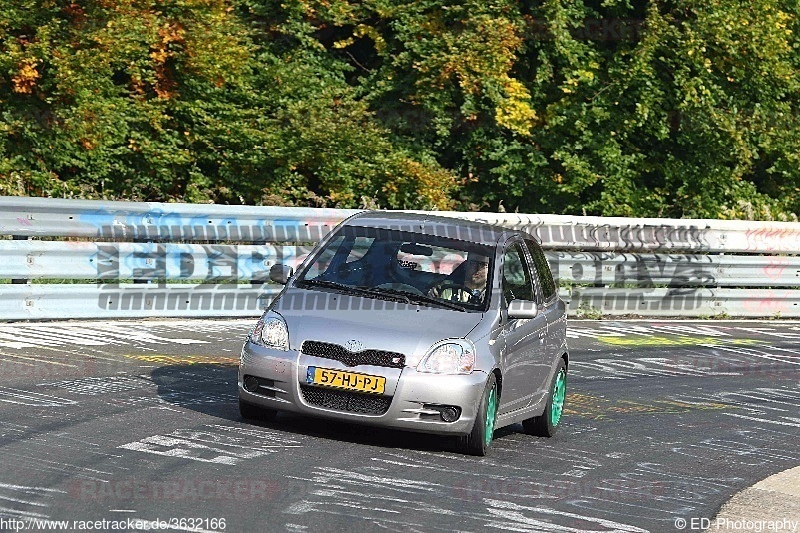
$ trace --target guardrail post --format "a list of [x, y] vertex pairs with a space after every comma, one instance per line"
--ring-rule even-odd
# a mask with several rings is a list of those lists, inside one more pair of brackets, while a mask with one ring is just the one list
[[[146, 267], [134, 269], [133, 274], [133, 284], [148, 284], [157, 279], [159, 286], [166, 282], [166, 251], [162, 245], [158, 244], [155, 252], [139, 253], [133, 254], [139, 259], [144, 259]], [[135, 238], [132, 242], [150, 244], [154, 242], [151, 238]]]
[[[133, 284], [145, 284], [150, 283], [148, 279], [137, 278], [135, 272], [134, 272]], [[151, 242], [147, 239], [135, 238], [131, 240], [135, 243], [147, 243]], [[147, 261], [147, 257], [145, 260]], [[145, 270], [147, 269], [142, 269]]]
[[[26, 278], [22, 279], [11, 279], [11, 283], [14, 284], [24, 284], [28, 283], [29, 280]], [[12, 240], [29, 240], [29, 236], [12, 235]], [[30, 257], [28, 258], [29, 262], [30, 262]]]

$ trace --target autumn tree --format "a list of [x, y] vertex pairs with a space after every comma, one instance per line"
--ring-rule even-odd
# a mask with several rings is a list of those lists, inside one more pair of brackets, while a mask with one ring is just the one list
[[202, 0], [132, 1], [0, 0], [0, 189], [0, 193], [215, 202], [442, 209], [449, 208], [630, 216], [795, 219], [800, 211], [798, 96], [800, 49], [797, 2], [713, 0], [708, 2], [619, 0], [463, 1], [417, 0]]
[[374, 113], [345, 78], [350, 67], [304, 41], [288, 47], [272, 41], [270, 28], [259, 25], [244, 6], [221, 0], [173, 0], [169, 1], [93, 0], [86, 2], [5, 0], [0, 10], [0, 194], [120, 198], [138, 200], [251, 203], [271, 202], [352, 207], [365, 203], [424, 208], [449, 208], [456, 177], [436, 162], [431, 151], [413, 151], [395, 143], [392, 134], [373, 118]]

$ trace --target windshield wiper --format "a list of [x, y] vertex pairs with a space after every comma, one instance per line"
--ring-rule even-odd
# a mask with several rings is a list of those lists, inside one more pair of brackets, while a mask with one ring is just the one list
[[326, 280], [312, 279], [306, 280], [300, 280], [296, 283], [300, 284], [317, 286], [347, 291], [359, 290], [355, 287], [344, 284]]
[[408, 298], [411, 294], [404, 291], [389, 288], [375, 287], [369, 287], [359, 286], [358, 288], [369, 292], [375, 294], [383, 295], [387, 295], [403, 299], [406, 303], [411, 304], [411, 300]]
[[409, 298], [417, 302], [422, 302], [437, 305], [459, 311], [466, 312], [466, 309], [460, 305], [446, 300], [442, 300], [438, 298], [433, 297], [422, 294], [417, 294], [407, 293]]
[[411, 302], [406, 294], [390, 289], [380, 289], [362, 286], [353, 286], [326, 280], [310, 279], [312, 280], [301, 280], [298, 283], [335, 289], [355, 294], [361, 294], [370, 296], [387, 297], [395, 299], [401, 299], [410, 304]]
[[353, 286], [326, 280], [310, 279], [312, 280], [300, 280], [297, 284], [304, 284], [340, 290], [347, 292], [372, 296], [396, 298], [401, 299], [410, 304], [413, 302], [431, 304], [463, 312], [467, 312], [462, 305], [422, 294], [418, 294], [387, 288], [370, 287], [360, 286]]

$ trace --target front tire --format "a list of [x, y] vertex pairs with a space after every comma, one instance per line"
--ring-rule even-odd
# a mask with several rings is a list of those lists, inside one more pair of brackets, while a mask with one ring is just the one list
[[540, 416], [534, 417], [527, 419], [522, 422], [525, 432], [531, 435], [547, 437], [552, 437], [557, 431], [562, 418], [564, 405], [566, 396], [566, 382], [567, 372], [564, 360], [560, 359], [559, 365], [551, 382], [549, 396], [544, 413]]
[[267, 409], [246, 402], [239, 398], [239, 410], [242, 418], [249, 420], [264, 421], [269, 421], [274, 419], [277, 414], [277, 410]]
[[494, 373], [490, 373], [479, 406], [478, 415], [475, 420], [472, 430], [468, 435], [459, 438], [459, 447], [462, 452], [470, 455], [479, 456], [485, 456], [493, 437], [499, 400], [497, 382]]

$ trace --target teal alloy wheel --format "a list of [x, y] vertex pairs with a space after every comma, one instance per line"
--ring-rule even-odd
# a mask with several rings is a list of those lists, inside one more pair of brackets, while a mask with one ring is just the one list
[[498, 389], [496, 377], [494, 373], [490, 373], [487, 380], [479, 405], [477, 415], [470, 434], [458, 438], [459, 450], [463, 453], [478, 456], [485, 456], [493, 438], [499, 401]]
[[551, 383], [550, 392], [545, 409], [542, 415], [530, 418], [523, 421], [523, 427], [526, 433], [538, 436], [550, 437], [555, 434], [561, 421], [566, 398], [567, 370], [565, 361], [561, 359]]
[[562, 415], [566, 392], [566, 369], [561, 368], [557, 376], [552, 393], [552, 406], [550, 414], [550, 421], [552, 426], [556, 427], [559, 423]]
[[497, 389], [496, 385], [490, 390], [489, 395], [486, 413], [485, 428], [485, 432], [484, 437], [486, 446], [489, 446], [493, 438], [495, 424], [497, 409]]

